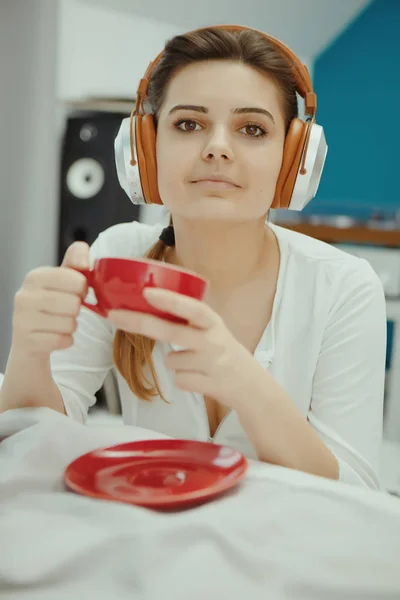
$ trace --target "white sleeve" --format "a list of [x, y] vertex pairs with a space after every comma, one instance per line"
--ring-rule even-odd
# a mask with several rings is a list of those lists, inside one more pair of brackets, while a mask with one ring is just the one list
[[381, 283], [369, 263], [360, 259], [357, 270], [350, 273], [342, 282], [330, 312], [314, 377], [311, 404], [307, 419], [338, 459], [341, 481], [372, 488], [380, 488], [377, 474], [382, 433], [386, 348], [386, 314], [385, 299]]

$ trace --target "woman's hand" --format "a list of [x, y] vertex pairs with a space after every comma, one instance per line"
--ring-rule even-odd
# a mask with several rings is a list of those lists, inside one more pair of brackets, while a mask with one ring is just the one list
[[149, 314], [122, 310], [111, 310], [107, 316], [118, 328], [127, 332], [142, 335], [158, 341], [169, 343], [185, 349], [169, 353], [166, 358], [166, 366], [175, 372], [175, 384], [181, 389], [211, 396], [231, 408], [238, 408], [249, 394], [249, 387], [262, 368], [247, 349], [237, 341], [225, 325], [221, 317], [204, 302], [173, 292], [157, 288], [145, 288], [144, 295], [149, 304], [165, 312], [187, 320], [189, 324], [177, 324]]
[[77, 271], [86, 269], [90, 267], [89, 246], [83, 242], [75, 242], [67, 249], [61, 267], [39, 267], [29, 272], [25, 278], [22, 286], [15, 296], [14, 305], [12, 351], [20, 356], [39, 357], [48, 358], [53, 351], [65, 349], [71, 347], [74, 341], [73, 335], [77, 328], [77, 317], [80, 311], [82, 302], [87, 292], [87, 281], [84, 275]]

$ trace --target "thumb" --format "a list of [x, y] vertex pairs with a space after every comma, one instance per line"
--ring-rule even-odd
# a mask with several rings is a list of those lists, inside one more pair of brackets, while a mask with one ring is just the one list
[[89, 270], [90, 266], [89, 245], [85, 242], [80, 241], [76, 241], [69, 246], [64, 256], [61, 266], [64, 267], [79, 269], [83, 270], [88, 268]]

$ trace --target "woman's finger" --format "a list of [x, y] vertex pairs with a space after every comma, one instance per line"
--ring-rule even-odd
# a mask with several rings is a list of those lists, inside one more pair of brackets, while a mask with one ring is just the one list
[[175, 351], [168, 354], [165, 358], [165, 364], [168, 369], [175, 371], [191, 371], [206, 374], [205, 354], [193, 351], [183, 350], [181, 351]]
[[213, 379], [204, 374], [190, 371], [177, 371], [175, 374], [175, 385], [180, 389], [209, 396], [215, 395], [215, 386]]
[[145, 288], [143, 294], [146, 300], [155, 307], [165, 312], [187, 320], [195, 327], [202, 329], [208, 329], [218, 323], [220, 319], [219, 315], [204, 302], [200, 300], [189, 297], [182, 294], [159, 288]]
[[195, 350], [200, 348], [204, 333], [200, 330], [187, 325], [176, 324], [161, 318], [149, 314], [123, 310], [113, 310], [108, 313], [108, 318], [120, 329], [126, 332], [145, 336], [155, 340], [172, 344], [191, 350]]

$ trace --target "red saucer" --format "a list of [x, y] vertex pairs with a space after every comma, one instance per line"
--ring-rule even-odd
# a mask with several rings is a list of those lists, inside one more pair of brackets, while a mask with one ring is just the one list
[[186, 440], [165, 439], [132, 442], [96, 450], [79, 457], [67, 466], [64, 475], [65, 484], [74, 491], [87, 496], [117, 501], [152, 508], [165, 509], [186, 507], [204, 502], [235, 486], [243, 477], [247, 469], [247, 461], [242, 454], [228, 447], [209, 443]]

